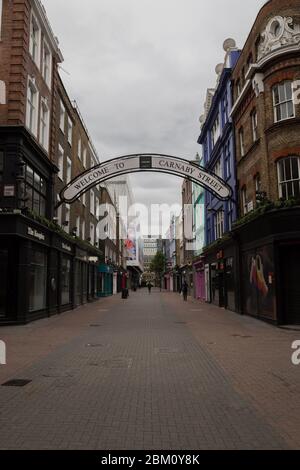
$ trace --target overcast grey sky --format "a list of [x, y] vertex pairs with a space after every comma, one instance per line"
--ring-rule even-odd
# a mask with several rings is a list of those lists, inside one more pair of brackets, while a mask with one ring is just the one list
[[[53, 29], [58, 38], [65, 61], [62, 66], [69, 74], [60, 71], [71, 98], [77, 101], [99, 154], [103, 160], [125, 154], [150, 152], [163, 153], [193, 159], [199, 148], [197, 141], [200, 132], [199, 117], [202, 113], [206, 89], [215, 85], [215, 66], [224, 60], [223, 41], [232, 36], [239, 47], [243, 46], [255, 18], [265, 0], [208, 0], [85, 0], [43, 0]], [[181, 193], [180, 188], [182, 180], [167, 175], [139, 174], [131, 177], [134, 193], [138, 203], [170, 203], [179, 202]]]

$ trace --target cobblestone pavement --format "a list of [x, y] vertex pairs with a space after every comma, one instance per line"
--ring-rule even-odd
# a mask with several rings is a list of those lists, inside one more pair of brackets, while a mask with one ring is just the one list
[[33, 381], [22, 388], [0, 386], [0, 449], [177, 449], [275, 449], [300, 448], [300, 368], [291, 365], [291, 343], [300, 338], [300, 332], [281, 330], [258, 321], [191, 300], [185, 304], [177, 294], [141, 291], [133, 294], [125, 301], [117, 297], [106, 299], [65, 314], [22, 327], [0, 328], [0, 339], [6, 341], [8, 350], [8, 366], [0, 366], [0, 385], [9, 379], [27, 379]]

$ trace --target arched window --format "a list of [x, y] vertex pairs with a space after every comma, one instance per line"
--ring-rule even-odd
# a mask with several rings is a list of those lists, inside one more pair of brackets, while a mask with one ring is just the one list
[[285, 199], [300, 198], [300, 157], [296, 156], [292, 156], [287, 158], [281, 159], [277, 164], [278, 177], [279, 187], [279, 197]]

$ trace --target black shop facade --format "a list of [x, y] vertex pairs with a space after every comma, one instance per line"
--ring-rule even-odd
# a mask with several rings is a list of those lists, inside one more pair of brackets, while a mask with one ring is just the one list
[[99, 264], [99, 253], [93, 248], [79, 246], [77, 241], [65, 236], [57, 230], [52, 229], [33, 219], [24, 215], [19, 210], [12, 213], [1, 213], [0, 218], [0, 325], [25, 324], [35, 320], [58, 314], [97, 299], [97, 268]]

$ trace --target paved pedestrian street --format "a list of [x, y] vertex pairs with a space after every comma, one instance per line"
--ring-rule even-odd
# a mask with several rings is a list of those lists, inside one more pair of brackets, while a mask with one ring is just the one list
[[154, 290], [150, 296], [145, 289], [131, 294], [128, 300], [122, 300], [119, 296], [101, 300], [70, 312], [25, 326], [0, 328], [0, 338], [7, 343], [7, 366], [0, 366], [1, 385], [11, 379], [26, 379], [32, 381], [23, 387], [0, 386], [0, 449], [161, 449], [277, 449], [300, 448], [300, 368], [291, 364], [292, 342], [300, 338], [300, 332], [280, 329], [253, 319], [190, 300], [185, 304], [179, 295]]

